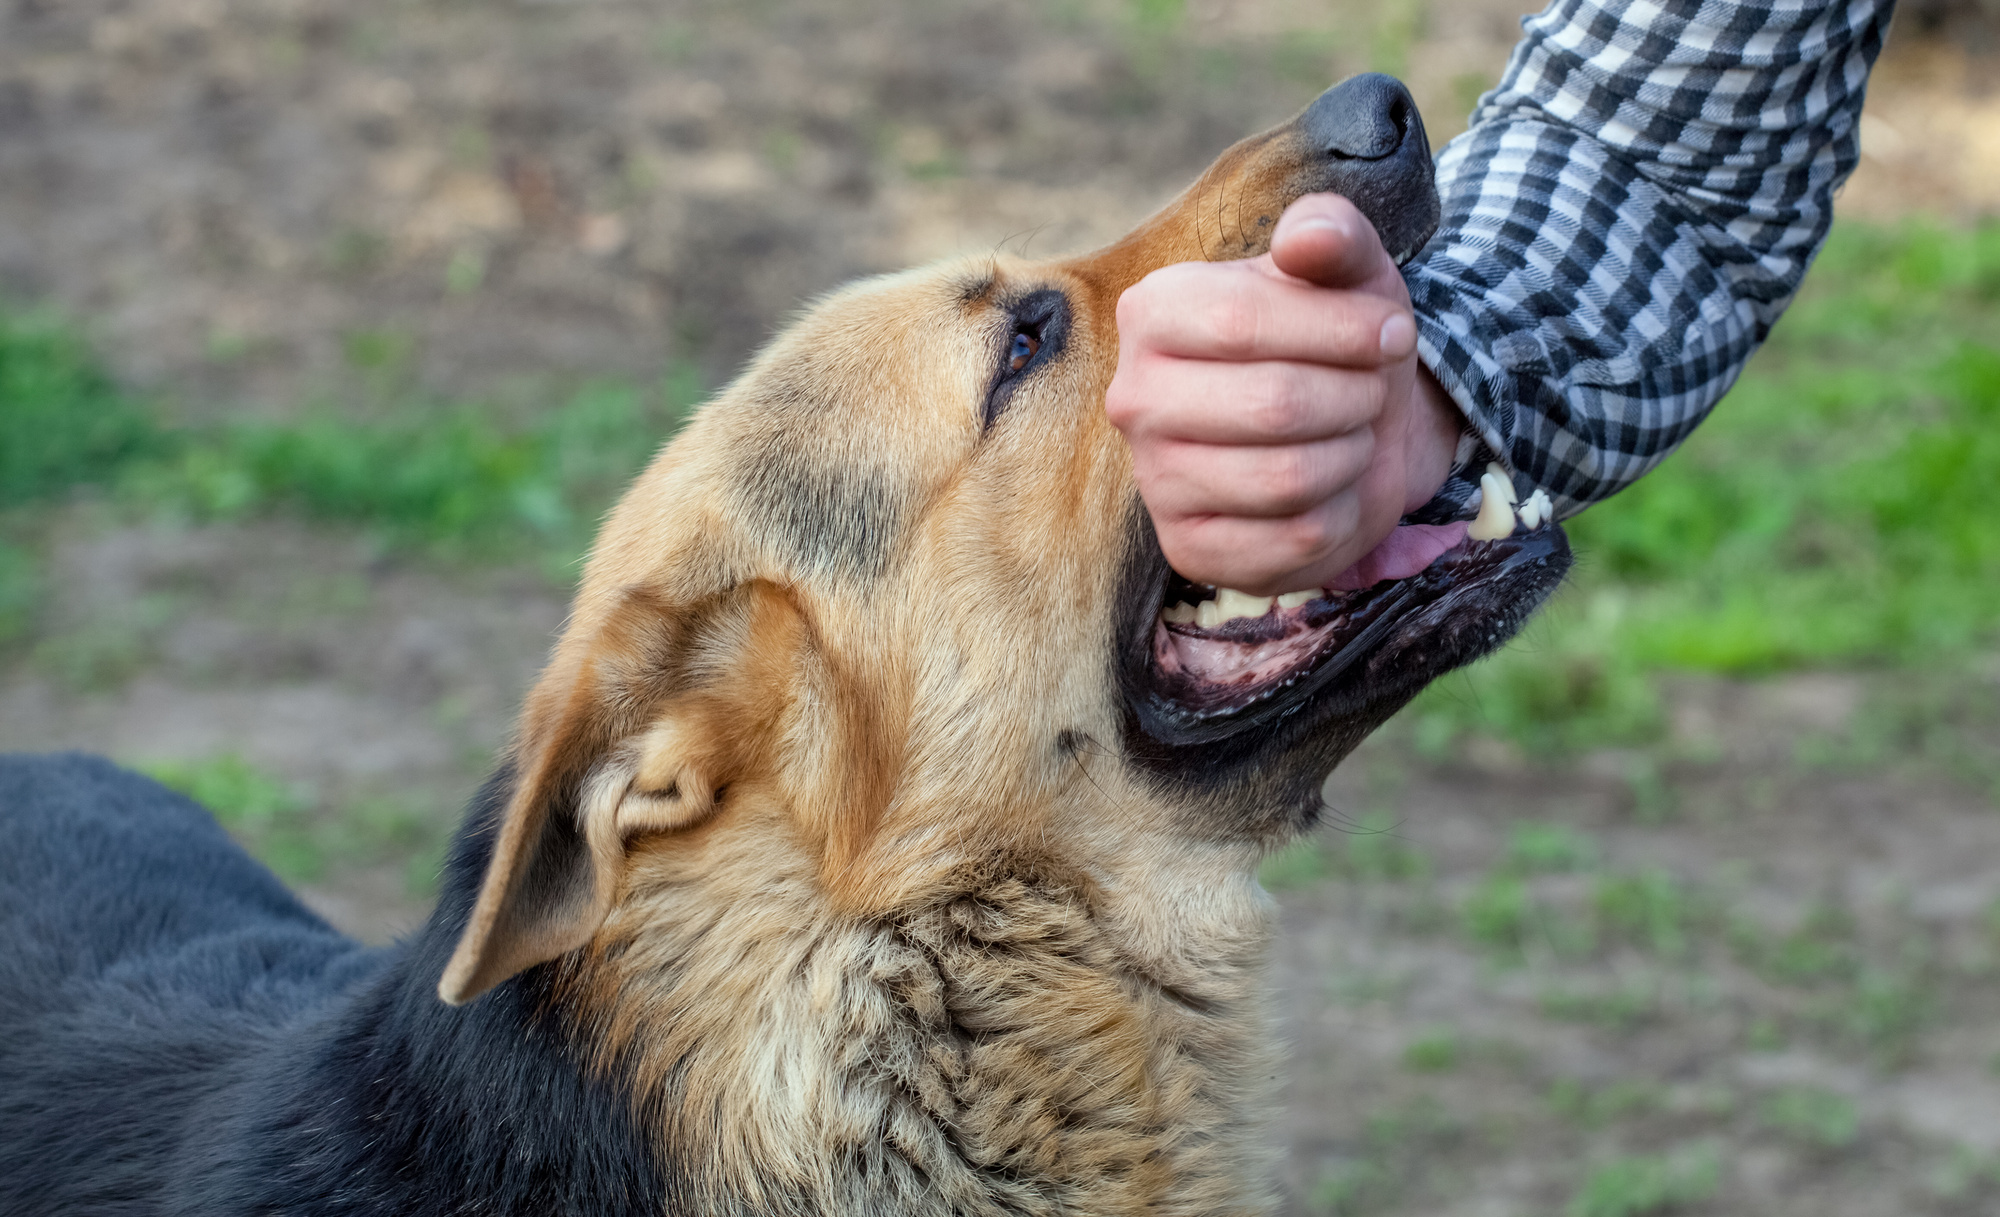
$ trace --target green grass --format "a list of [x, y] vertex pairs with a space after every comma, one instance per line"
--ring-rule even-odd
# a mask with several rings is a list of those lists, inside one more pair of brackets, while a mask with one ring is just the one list
[[76, 484], [104, 481], [126, 462], [147, 449], [156, 438], [154, 428], [139, 408], [114, 386], [80, 334], [49, 313], [0, 313], [0, 510], [63, 493]]
[[1688, 946], [1690, 923], [1695, 915], [1693, 895], [1670, 874], [1660, 868], [1649, 868], [1636, 873], [1603, 876], [1598, 879], [1593, 897], [1597, 922], [1605, 932], [1661, 955], [1673, 957], [1683, 954]]
[[1461, 1058], [1461, 1045], [1457, 1033], [1449, 1027], [1432, 1028], [1409, 1043], [1405, 1048], [1402, 1059], [1405, 1068], [1415, 1072], [1443, 1072], [1455, 1069]]
[[1464, 1142], [1471, 1131], [1434, 1096], [1419, 1095], [1402, 1105], [1371, 1115], [1353, 1155], [1324, 1167], [1306, 1199], [1307, 1211], [1327, 1217], [1352, 1217], [1380, 1211], [1405, 1200], [1435, 1181], [1437, 1155]]
[[[74, 330], [45, 314], [0, 314], [0, 509], [57, 499], [90, 485], [129, 508], [205, 521], [284, 513], [372, 530], [391, 546], [419, 545], [473, 557], [534, 555], [559, 571], [586, 547], [599, 515], [702, 395], [704, 387], [684, 369], [649, 387], [608, 382], [583, 385], [518, 426], [486, 403], [433, 401], [407, 389], [408, 341], [399, 335], [366, 331], [346, 336], [347, 363], [360, 379], [359, 406], [310, 410], [287, 421], [246, 421], [199, 427], [175, 426], [151, 403], [115, 387]], [[32, 560], [0, 547], [0, 637], [17, 630], [32, 594]]]
[[1318, 835], [1299, 840], [1271, 855], [1262, 865], [1258, 876], [1265, 887], [1274, 891], [1300, 887], [1334, 875], [1370, 882], [1394, 882], [1423, 878], [1431, 874], [1431, 860], [1402, 835], [1397, 819], [1390, 813], [1375, 810], [1352, 820], [1336, 820]]
[[1657, 1020], [1662, 1013], [1658, 984], [1626, 979], [1613, 986], [1584, 987], [1575, 985], [1549, 986], [1538, 994], [1537, 1003], [1540, 1013], [1551, 1019], [1597, 1027], [1614, 1032], [1625, 1032]]
[[1519, 879], [1507, 874], [1496, 874], [1487, 878], [1466, 897], [1459, 909], [1461, 925], [1466, 937], [1477, 946], [1509, 958], [1520, 955], [1528, 939], [1535, 913], [1528, 887]]
[[1297, 841], [1265, 858], [1259, 869], [1259, 881], [1267, 889], [1275, 892], [1307, 886], [1331, 875], [1334, 867], [1318, 838], [1308, 837]]
[[1430, 859], [1408, 839], [1394, 813], [1379, 810], [1364, 814], [1349, 824], [1336, 825], [1334, 831], [1343, 851], [1343, 870], [1353, 878], [1375, 881], [1397, 881], [1421, 878], [1431, 873]]
[[1916, 1049], [1918, 1038], [1936, 1012], [1937, 997], [1930, 978], [1920, 972], [1902, 968], [1865, 968], [1850, 988], [1824, 995], [1811, 1011], [1829, 1039], [1843, 1046], [1864, 1049], [1882, 1064], [1893, 1067], [1906, 1064]]
[[206, 806], [225, 827], [242, 831], [267, 827], [305, 807], [305, 801], [296, 790], [233, 754], [202, 761], [188, 762], [158, 762], [144, 767], [151, 777]]
[[293, 882], [316, 879], [325, 869], [325, 853], [311, 837], [307, 816], [311, 803], [303, 792], [232, 754], [196, 761], [166, 761], [141, 764], [139, 768], [209, 809], [219, 822], [284, 879]]
[[1684, 671], [1750, 676], [1803, 667], [1940, 666], [1992, 644], [2000, 625], [2000, 532], [1988, 524], [1988, 499], [2000, 480], [2000, 223], [1966, 231], [1913, 223], [1893, 229], [1838, 225], [1799, 299], [1739, 383], [1685, 446], [1646, 479], [1567, 524], [1579, 559], [1573, 581], [1540, 623], [1499, 655], [1433, 687], [1412, 708], [1418, 742], [1442, 750], [1462, 731], [1484, 731], [1541, 751], [1650, 740], [1662, 725], [1657, 673]]
[[42, 578], [38, 562], [29, 550], [0, 540], [0, 644], [25, 633], [29, 627], [42, 590]]
[[602, 510], [670, 432], [694, 395], [676, 384], [649, 391], [625, 384], [586, 385], [522, 430], [505, 428], [488, 412], [470, 404], [418, 404], [372, 420], [325, 412], [285, 423], [240, 423], [207, 430], [162, 433], [157, 455], [131, 460], [118, 473], [116, 488], [126, 501], [203, 521], [290, 511], [318, 520], [370, 527], [394, 545], [421, 544], [474, 555], [520, 554], [523, 548], [568, 559], [583, 550]]
[[1812, 1087], [1792, 1087], [1768, 1096], [1760, 1106], [1759, 1115], [1763, 1124], [1789, 1139], [1814, 1149], [1837, 1150], [1851, 1146], [1858, 1136], [1859, 1122], [1853, 1103], [1839, 1094]]
[[1617, 1081], [1598, 1087], [1591, 1087], [1573, 1079], [1561, 1079], [1552, 1085], [1547, 1097], [1550, 1108], [1557, 1114], [1588, 1130], [1600, 1129], [1627, 1117], [1651, 1113], [1663, 1104], [1663, 1088], [1653, 1083], [1630, 1080]]
[[433, 890], [445, 843], [445, 829], [435, 816], [393, 799], [372, 798], [338, 809], [321, 808], [309, 791], [281, 779], [232, 753], [197, 760], [140, 762], [136, 767], [208, 808], [220, 824], [287, 882], [311, 882], [337, 867], [403, 861], [406, 887], [413, 896], [427, 895]]
[[1731, 927], [1730, 940], [1735, 957], [1774, 984], [1806, 987], [1851, 981], [1861, 968], [1861, 956], [1852, 916], [1844, 908], [1825, 904], [1812, 908], [1796, 928], [1779, 935], [1768, 935], [1751, 923], [1739, 920]]
[[1566, 1217], [1647, 1217], [1674, 1212], [1712, 1197], [1719, 1182], [1719, 1166], [1712, 1148], [1699, 1147], [1676, 1155], [1647, 1155], [1616, 1158], [1594, 1169], [1566, 1209]]
[[1511, 826], [1504, 863], [1510, 871], [1522, 874], [1561, 873], [1590, 869], [1596, 862], [1599, 851], [1594, 840], [1580, 831], [1561, 824], [1526, 822]]

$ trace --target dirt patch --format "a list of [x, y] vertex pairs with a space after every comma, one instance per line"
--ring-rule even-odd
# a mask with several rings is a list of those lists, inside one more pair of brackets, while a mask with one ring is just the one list
[[1970, 56], [1961, 46], [1939, 42], [1914, 42], [1892, 47], [1873, 76], [1861, 133], [1863, 161], [1837, 201], [1840, 214], [1890, 221], [1916, 212], [1959, 222], [2000, 214], [2000, 55]]
[[1117, 235], [1238, 136], [1285, 116], [1331, 80], [1381, 61], [1409, 71], [1442, 137], [1513, 41], [1514, 4], [1469, 0], [1421, 29], [1413, 9], [1261, 0], [1204, 0], [1164, 25], [1143, 16], [1180, 5], [976, 0], [855, 6], [842, 0], [683, 5], [277, 0], [22, 1], [0, 9], [0, 288], [89, 317], [126, 375], [173, 389], [196, 412], [254, 401], [278, 409], [337, 386], [352, 334], [386, 332], [407, 340], [422, 383], [463, 395], [517, 379], [653, 374], [677, 357], [726, 374], [798, 300], [856, 274], [1011, 241], [1046, 251]]
[[[1535, 1213], [1561, 1210], [1593, 1163], [1710, 1155], [1717, 1166], [1711, 1200], [1688, 1211], [1819, 1214], [1958, 1213], [1992, 1202], [2000, 1086], [1986, 1029], [2000, 1012], [2000, 820], [1989, 797], [1921, 771], [1862, 774], [1796, 760], [1826, 728], [1819, 709], [1787, 721], [1769, 705], [1821, 705], [1825, 676], [1763, 684], [1712, 682], [1675, 691], [1742, 748], [1695, 748], [1636, 786], [1621, 756], [1556, 768], [1417, 764], [1391, 740], [1365, 746], [1328, 785], [1342, 819], [1323, 834], [1324, 873], [1283, 890], [1282, 1021], [1293, 1048], [1287, 1075], [1287, 1179], [1293, 1212]], [[1582, 854], [1533, 856], [1535, 837], [1588, 844]], [[1653, 901], [1651, 913], [1626, 921], [1632, 899]]]
[[321, 910], [347, 929], [379, 942], [418, 923], [429, 902], [437, 849], [505, 740], [517, 699], [539, 667], [566, 612], [565, 595], [533, 572], [445, 567], [381, 554], [366, 540], [280, 522], [196, 528], [168, 523], [118, 526], [81, 507], [54, 528], [49, 599], [37, 635], [14, 649], [0, 684], [0, 745], [13, 750], [85, 749], [140, 765], [236, 758], [287, 783], [302, 813], [326, 824], [287, 855], [289, 878], [304, 879]]

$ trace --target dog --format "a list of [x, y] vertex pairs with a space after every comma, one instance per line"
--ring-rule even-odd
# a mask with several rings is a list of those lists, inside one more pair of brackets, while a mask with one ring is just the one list
[[1373, 75], [1335, 86], [1289, 123], [1233, 146], [1178, 199], [1108, 249], [1059, 261], [969, 258], [850, 285], [814, 303], [664, 448], [606, 520], [552, 659], [526, 699], [514, 741], [454, 840], [433, 919], [407, 943], [368, 950], [323, 925], [188, 801], [96, 759], [15, 758], [0, 766], [0, 1213], [41, 1215], [872, 1214], [1250, 1214], [1269, 1208], [1271, 1056], [1259, 979], [1273, 920], [1257, 863], [1316, 823], [1323, 775], [1428, 681], [1500, 645], [1560, 580], [1570, 558], [1555, 524], [1459, 543], [1419, 574], [1350, 593], [1312, 589], [1222, 619], [1162, 558], [1102, 401], [1118, 353], [1114, 306], [1125, 287], [1170, 262], [1259, 255], [1286, 204], [1312, 190], [1347, 194], [1403, 257], [1429, 239], [1440, 213], [1420, 118], [1402, 86]]

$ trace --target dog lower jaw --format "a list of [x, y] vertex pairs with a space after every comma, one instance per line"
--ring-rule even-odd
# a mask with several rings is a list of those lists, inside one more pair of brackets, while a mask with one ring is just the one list
[[[1126, 684], [1139, 729], [1166, 749], [1233, 744], [1245, 762], [1263, 753], [1275, 726], [1288, 719], [1317, 717], [1371, 718], [1363, 734], [1435, 677], [1487, 653], [1505, 641], [1556, 585], [1571, 563], [1567, 538], [1551, 523], [1535, 531], [1495, 540], [1461, 540], [1416, 573], [1350, 592], [1329, 592], [1300, 604], [1273, 603], [1262, 617], [1235, 617], [1208, 628], [1169, 618], [1165, 610], [1139, 627], [1145, 641], [1130, 650], [1137, 668]], [[1376, 659], [1389, 650], [1406, 659], [1405, 671], [1385, 672]], [[1451, 645], [1426, 648], [1423, 636], [1434, 633]]]
[[1085, 876], [1037, 860], [995, 859], [967, 867], [921, 906], [867, 922], [830, 916], [804, 882], [782, 881], [736, 903], [676, 882], [633, 895], [565, 984], [599, 1038], [605, 1067], [631, 1077], [640, 1113], [655, 1126], [664, 1157], [694, 1180], [686, 1203], [699, 1212], [864, 1214], [1255, 1213], [1269, 1210], [1269, 1138], [1262, 1135], [1271, 1067], [1261, 981], [1272, 917], [1250, 874], [1255, 856], [1239, 847], [1154, 848], [1106, 859], [1102, 874]]

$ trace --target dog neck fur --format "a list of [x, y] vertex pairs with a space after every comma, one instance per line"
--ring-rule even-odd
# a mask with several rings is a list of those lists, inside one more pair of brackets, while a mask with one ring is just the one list
[[[1092, 875], [1026, 856], [957, 866], [927, 899], [885, 917], [850, 917], [830, 911], [809, 865], [717, 865], [684, 847], [639, 860], [605, 927], [564, 979], [603, 1069], [622, 1077], [691, 1194], [679, 1198], [690, 1211], [718, 1214], [1228, 1214], [1265, 1210], [1267, 1037], [1259, 977], [1269, 930], [1268, 900], [1250, 877], [1251, 857], [1111, 857]], [[738, 812], [731, 822], [742, 832], [783, 833], [780, 826]]]

